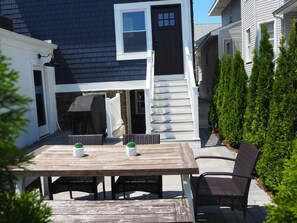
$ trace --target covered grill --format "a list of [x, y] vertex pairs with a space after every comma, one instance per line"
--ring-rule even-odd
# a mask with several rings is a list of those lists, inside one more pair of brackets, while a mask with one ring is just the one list
[[106, 131], [106, 116], [105, 99], [105, 95], [101, 94], [89, 94], [91, 95], [80, 96], [75, 99], [69, 108], [67, 112], [68, 117], [70, 121], [72, 134], [76, 135], [85, 134], [101, 134], [105, 135]]

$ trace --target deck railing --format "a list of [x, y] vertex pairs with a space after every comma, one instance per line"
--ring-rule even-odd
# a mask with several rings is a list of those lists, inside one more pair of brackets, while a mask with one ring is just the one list
[[113, 133], [114, 131], [119, 129], [123, 124], [123, 121], [121, 115], [121, 108], [120, 95], [118, 92], [115, 97], [111, 99], [110, 98], [106, 98], [106, 109], [107, 133], [107, 137], [113, 137]]
[[149, 134], [151, 133], [151, 110], [150, 108], [153, 101], [154, 95], [154, 58], [155, 54], [153, 50], [149, 50], [148, 52], [147, 61], [146, 79], [145, 98], [145, 105], [146, 129], [146, 133]]
[[[190, 52], [189, 48], [185, 46], [184, 50], [186, 54], [185, 74], [185, 77], [187, 81], [188, 90], [190, 98], [191, 104], [192, 113], [194, 128], [194, 135], [193, 139], [199, 139], [199, 115], [198, 98], [199, 94], [198, 92], [198, 88], [196, 85], [194, 75], [193, 56]], [[188, 46], [188, 43], [183, 45]]]

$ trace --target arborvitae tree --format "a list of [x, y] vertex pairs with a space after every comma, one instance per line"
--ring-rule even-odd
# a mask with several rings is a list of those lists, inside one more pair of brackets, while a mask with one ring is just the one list
[[257, 94], [257, 84], [259, 72], [259, 67], [258, 54], [256, 49], [254, 49], [253, 65], [250, 78], [249, 79], [246, 99], [247, 105], [244, 116], [243, 135], [243, 139], [252, 143], [253, 145], [258, 146], [254, 140], [254, 134], [253, 134], [257, 128], [255, 124], [254, 120], [256, 120], [255, 113], [255, 102]]
[[256, 97], [254, 101], [254, 107], [253, 111], [254, 115], [252, 116], [251, 125], [251, 132], [249, 132], [250, 137], [248, 141], [252, 142], [255, 146], [261, 150], [262, 146], [263, 146], [266, 135], [267, 126], [269, 113], [269, 105], [270, 101], [273, 82], [274, 73], [273, 54], [273, 48], [269, 40], [269, 36], [266, 25], [261, 28], [262, 33], [262, 37], [260, 42], [259, 51], [259, 57], [258, 59], [259, 65], [257, 68], [259, 72], [258, 75], [256, 87]]
[[229, 79], [229, 88], [226, 94], [226, 107], [228, 107], [228, 111], [224, 115], [225, 119], [224, 122], [225, 128], [224, 126], [225, 131], [224, 135], [228, 142], [233, 146], [239, 145], [242, 139], [243, 131], [243, 117], [246, 105], [246, 89], [247, 75], [244, 66], [244, 62], [239, 51], [237, 51], [232, 59], [231, 68], [231, 73]]
[[218, 98], [219, 102], [217, 106], [218, 116], [218, 127], [220, 134], [224, 137], [226, 137], [226, 132], [227, 132], [226, 128], [227, 120], [227, 115], [229, 107], [228, 96], [229, 87], [230, 83], [231, 69], [231, 63], [232, 59], [229, 55], [227, 59], [225, 55], [224, 55], [221, 62], [220, 71], [220, 79], [218, 89]]
[[9, 171], [9, 166], [15, 166], [22, 168], [25, 163], [29, 162], [32, 157], [31, 155], [26, 155], [26, 151], [17, 147], [16, 145], [16, 141], [19, 136], [21, 131], [23, 131], [28, 121], [24, 117], [24, 115], [27, 110], [27, 104], [31, 99], [21, 96], [18, 92], [19, 88], [15, 86], [19, 76], [18, 73], [9, 69], [8, 59], [0, 53], [0, 222], [13, 222], [17, 223], [26, 222], [49, 222], [49, 218], [51, 210], [46, 204], [42, 204], [42, 198], [34, 192], [20, 194], [22, 195], [15, 194], [15, 190], [14, 181], [16, 177], [13, 173]]
[[219, 86], [220, 74], [220, 62], [218, 58], [217, 58], [215, 66], [214, 78], [213, 82], [212, 93], [212, 98], [210, 104], [210, 109], [208, 115], [209, 123], [212, 128], [217, 129], [218, 127], [218, 122], [217, 105], [219, 100], [217, 92], [218, 84]]
[[269, 120], [267, 130], [267, 135], [265, 143], [263, 147], [263, 153], [260, 157], [257, 167], [257, 171], [267, 187], [273, 190], [278, 186], [282, 179], [282, 175], [284, 160], [290, 158], [292, 150], [292, 140], [296, 137], [297, 119], [297, 75], [296, 71], [297, 63], [297, 41], [296, 32], [294, 27], [292, 24], [290, 35], [288, 41], [288, 49], [285, 49], [284, 44], [284, 38], [281, 42], [280, 49], [280, 54], [277, 61], [277, 66], [269, 111]]
[[297, 222], [297, 170], [297, 140], [294, 140], [293, 145], [293, 152], [291, 158], [285, 162], [283, 174], [283, 180], [278, 188], [278, 192], [273, 197], [273, 201], [274, 205], [268, 205], [268, 215], [265, 223], [282, 223], [284, 222], [289, 223], [293, 223]]

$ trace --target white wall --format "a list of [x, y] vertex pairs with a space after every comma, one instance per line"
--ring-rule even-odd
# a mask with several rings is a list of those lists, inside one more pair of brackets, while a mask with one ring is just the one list
[[[20, 89], [19, 93], [24, 96], [35, 99], [35, 91], [33, 75], [33, 67], [37, 66], [42, 68], [45, 76], [45, 85], [47, 104], [47, 108], [49, 127], [49, 133], [54, 133], [57, 129], [57, 116], [55, 94], [55, 75], [54, 68], [48, 67], [44, 67], [42, 64], [46, 61], [37, 57], [38, 53], [46, 56], [58, 47], [56, 45], [48, 43], [35, 39], [21, 35], [2, 29], [0, 29], [0, 47], [2, 54], [10, 58], [11, 58], [11, 69], [18, 71], [20, 76], [18, 82]], [[17, 145], [21, 147], [31, 144], [39, 140], [39, 136], [36, 105], [35, 101], [32, 101], [28, 106], [28, 111], [24, 116], [30, 121], [26, 128], [27, 132], [22, 134], [20, 138], [17, 141]]]

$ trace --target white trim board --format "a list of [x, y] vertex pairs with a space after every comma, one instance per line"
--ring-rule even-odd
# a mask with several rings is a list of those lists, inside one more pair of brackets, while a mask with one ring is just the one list
[[138, 80], [136, 81], [123, 81], [103, 82], [86, 83], [70, 84], [64, 84], [56, 85], [56, 93], [78, 92], [97, 91], [118, 90], [130, 90], [145, 89], [146, 87], [146, 80]]

